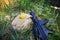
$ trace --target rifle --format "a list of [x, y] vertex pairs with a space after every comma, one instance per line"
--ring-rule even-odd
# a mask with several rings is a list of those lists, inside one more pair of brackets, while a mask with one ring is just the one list
[[[35, 40], [37, 40], [37, 37], [41, 38], [41, 40], [48, 40], [48, 34], [53, 32], [51, 32], [51, 31], [46, 28], [45, 28], [44, 24], [48, 23], [47, 22], [46, 20], [39, 21], [37, 17], [36, 17], [34, 12], [32, 10], [30, 13], [31, 17], [32, 15], [34, 26], [33, 24], [34, 28], [33, 26], [33, 31], [35, 38]], [[36, 29], [35, 29], [37, 26], [38, 32], [40, 34], [36, 35]]]

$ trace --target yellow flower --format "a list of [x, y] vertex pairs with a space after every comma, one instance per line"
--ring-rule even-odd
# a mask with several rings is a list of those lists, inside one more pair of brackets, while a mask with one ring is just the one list
[[20, 18], [21, 19], [25, 19], [26, 16], [25, 13], [21, 13]]

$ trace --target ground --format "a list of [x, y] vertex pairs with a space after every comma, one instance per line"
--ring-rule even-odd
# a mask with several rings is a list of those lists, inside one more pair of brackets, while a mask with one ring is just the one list
[[[60, 32], [59, 32], [60, 30], [59, 29], [60, 29], [60, 25], [59, 24], [60, 24], [60, 21], [59, 21], [60, 20], [60, 9], [55, 9], [53, 5], [49, 5], [49, 3], [46, 3], [47, 1], [44, 0], [41, 0], [40, 1], [39, 0], [37, 1], [37, 0], [34, 0], [32, 1], [32, 0], [16, 0], [15, 4], [14, 5], [13, 7], [9, 6], [5, 8], [0, 8], [0, 34], [3, 38], [6, 32], [6, 31], [4, 31], [4, 29], [6, 27], [6, 28], [9, 28], [9, 26], [12, 26], [10, 24], [13, 19], [12, 20], [5, 20], [5, 17], [7, 15], [11, 16], [11, 18], [15, 18], [17, 15], [20, 14], [20, 12], [26, 12], [29, 13], [30, 12], [30, 10], [33, 10], [35, 13], [37, 17], [40, 17], [41, 19], [47, 19], [49, 20], [48, 23], [46, 24], [46, 26], [48, 29], [52, 30], [53, 33], [48, 36], [48, 40], [60, 40]], [[19, 32], [15, 32], [15, 31], [10, 32], [8, 31], [8, 33], [11, 36], [11, 40], [17, 40], [17, 38], [19, 38], [21, 34]], [[32, 35], [32, 31], [30, 31], [30, 33], [28, 34], [26, 33], [26, 35], [24, 36], [26, 40], [27, 39], [28, 40], [28, 37], [29, 37], [28, 35]], [[52, 8], [51, 6], [53, 6]], [[14, 34], [14, 33], [16, 33]], [[15, 34], [17, 34], [15, 35]], [[16, 36], [16, 35], [18, 35]], [[8, 29], [7, 29], [8, 30]], [[15, 39], [16, 38], [16, 39]], [[4, 40], [4, 39], [3, 39]]]

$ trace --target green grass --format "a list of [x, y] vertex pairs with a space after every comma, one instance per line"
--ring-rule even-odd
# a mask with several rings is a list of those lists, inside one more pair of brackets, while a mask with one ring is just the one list
[[[29, 12], [31, 8], [31, 9], [34, 10], [35, 13], [37, 17], [41, 17], [41, 19], [48, 19], [49, 20], [48, 23], [46, 24], [46, 26], [49, 29], [52, 30], [53, 33], [48, 36], [48, 40], [60, 40], [60, 32], [59, 32], [59, 29], [58, 29], [60, 26], [58, 26], [60, 22], [60, 14], [59, 14], [60, 13], [59, 10], [57, 10], [51, 7], [52, 6], [45, 3], [45, 0], [40, 0], [40, 1], [37, 1], [37, 2], [34, 0], [32, 1], [32, 0], [17, 0], [14, 7], [13, 8], [10, 8], [9, 7], [7, 9], [0, 9], [0, 14], [1, 16], [0, 16], [0, 35], [4, 35], [5, 31], [3, 30], [4, 27], [9, 27], [11, 21], [4, 20], [4, 18], [6, 15], [10, 15], [11, 16], [14, 17], [14, 14], [16, 14], [15, 12], [16, 9], [18, 15], [22, 11], [22, 12], [25, 12], [26, 11]], [[20, 36], [21, 36], [21, 33], [20, 32], [15, 32], [13, 31], [8, 33], [10, 36], [11, 37], [11, 40], [16, 40], [19, 39]], [[23, 35], [25, 37], [26, 40], [28, 40], [28, 38], [29, 36], [28, 35], [32, 36], [32, 31], [29, 34]], [[16, 35], [14, 35], [15, 33]], [[59, 18], [57, 19], [57, 18]], [[17, 10], [18, 10], [18, 11]], [[12, 15], [13, 14], [13, 15]], [[15, 15], [16, 16], [16, 15]]]

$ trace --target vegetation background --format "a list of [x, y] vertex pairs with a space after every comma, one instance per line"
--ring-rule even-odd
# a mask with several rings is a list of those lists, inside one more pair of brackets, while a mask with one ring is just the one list
[[[21, 35], [22, 35], [22, 34], [13, 30], [12, 30], [8, 28], [12, 25], [10, 25], [12, 20], [10, 19], [11, 20], [6, 20], [5, 16], [8, 15], [12, 16], [10, 17], [12, 18], [19, 14], [21, 12], [29, 12], [31, 9], [34, 10], [35, 13], [37, 17], [41, 17], [41, 19], [48, 19], [49, 20], [47, 24], [46, 25], [47, 28], [51, 30], [52, 30], [53, 33], [48, 36], [48, 40], [60, 40], [60, 9], [53, 8], [56, 7], [51, 5], [50, 5], [48, 0], [8, 0], [10, 1], [6, 0], [7, 1], [0, 0], [0, 40], [19, 40]], [[30, 40], [28, 39], [29, 35], [32, 35], [32, 29], [31, 32], [26, 34], [25, 36], [23, 35], [24, 36], [26, 40]], [[10, 30], [11, 30], [11, 31], [10, 32]], [[31, 38], [31, 40], [32, 40], [32, 39]]]

